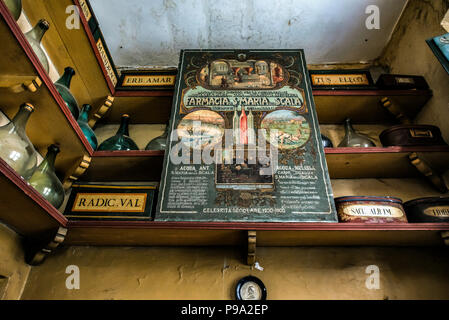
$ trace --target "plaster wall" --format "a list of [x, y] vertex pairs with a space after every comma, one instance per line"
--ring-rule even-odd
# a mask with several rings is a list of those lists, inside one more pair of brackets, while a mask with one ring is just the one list
[[[448, 249], [428, 248], [276, 248], [257, 248], [258, 263], [264, 268], [263, 272], [244, 265], [243, 248], [160, 248], [128, 247], [124, 248], [112, 247], [62, 247], [42, 265], [32, 269], [22, 299], [29, 299], [225, 299], [234, 299], [234, 288], [239, 279], [248, 275], [255, 275], [264, 282], [268, 291], [268, 299], [449, 299], [449, 275], [447, 271], [449, 264]], [[66, 289], [66, 280], [69, 275], [64, 272], [69, 265], [77, 265], [80, 271], [80, 290], [70, 290]], [[379, 266], [380, 273], [379, 289], [370, 290], [365, 285], [369, 276], [366, 272], [366, 268], [371, 265]]]
[[[387, 43], [407, 0], [341, 0], [337, 1], [331, 0], [312, 1], [308, 0], [244, 0], [240, 1], [230, 0], [223, 1], [161, 0], [154, 1], [138, 0], [90, 0], [116, 65], [123, 67], [156, 66], [178, 66], [179, 49], [191, 48], [218, 49], [280, 49], [305, 49], [307, 63], [341, 63], [371, 61], [378, 57]], [[372, 12], [366, 8], [371, 5], [378, 6], [380, 15], [380, 29], [366, 29], [365, 22]]]
[[24, 261], [24, 253], [21, 244], [21, 239], [15, 232], [4, 225], [0, 223], [0, 299], [15, 300], [20, 298], [29, 273], [31, 269]]
[[449, 76], [438, 61], [424, 40], [447, 33], [440, 24], [445, 14], [449, 9], [449, 0], [434, 0], [430, 1], [414, 0], [410, 0], [399, 22], [390, 42], [380, 60], [381, 63], [389, 66], [391, 73], [400, 74], [410, 74], [423, 75], [427, 81], [434, 94], [433, 98], [427, 103], [415, 120], [421, 124], [432, 124], [438, 126], [442, 131], [445, 141], [449, 143], [449, 126], [447, 125], [449, 117]]

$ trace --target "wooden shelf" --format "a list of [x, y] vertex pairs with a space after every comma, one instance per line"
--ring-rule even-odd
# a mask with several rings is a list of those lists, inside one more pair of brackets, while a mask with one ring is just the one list
[[449, 146], [424, 146], [422, 147], [384, 147], [362, 148], [326, 148], [325, 150], [328, 167], [331, 178], [337, 179], [340, 178], [393, 178], [416, 177], [422, 177], [418, 171], [410, 162], [408, 157], [411, 153], [415, 152], [435, 170], [440, 173], [443, 173], [449, 169]]
[[37, 239], [42, 236], [50, 232], [57, 230], [59, 226], [67, 226], [67, 219], [22, 178], [4, 161], [0, 158], [0, 189], [4, 196], [0, 198], [0, 220], [8, 225], [21, 235]]
[[30, 139], [40, 153], [45, 156], [48, 145], [55, 143], [60, 145], [61, 152], [56, 161], [56, 168], [58, 172], [66, 173], [72, 169], [74, 164], [80, 161], [84, 154], [92, 154], [93, 150], [50, 79], [37, 58], [31, 47], [16, 23], [12, 18], [3, 2], [0, 2], [1, 17], [0, 22], [0, 40], [3, 45], [3, 56], [0, 62], [0, 75], [6, 75], [38, 77], [42, 80], [43, 85], [34, 92], [27, 90], [18, 93], [12, 92], [5, 88], [0, 90], [0, 107], [10, 118], [17, 112], [20, 105], [25, 102], [29, 102], [35, 106], [35, 110], [27, 125], [27, 133]]
[[[435, 170], [442, 173], [449, 169], [449, 146], [427, 146], [422, 147], [398, 147], [348, 148], [325, 148], [326, 158], [331, 178], [336, 179], [345, 178], [349, 179], [360, 178], [403, 178], [422, 177], [416, 168], [409, 162], [408, 155], [414, 151]], [[147, 151], [142, 150], [136, 151], [94, 152], [91, 164], [86, 173], [80, 178], [84, 181], [159, 181], [163, 163], [164, 151]]]
[[65, 243], [72, 245], [169, 245], [184, 246], [201, 245], [245, 245], [247, 238], [246, 230], [257, 230], [257, 246], [294, 246], [311, 245], [315, 246], [362, 245], [382, 246], [387, 245], [401, 245], [405, 246], [416, 245], [422, 246], [431, 245], [444, 245], [439, 232], [449, 230], [449, 223], [389, 224], [356, 224], [334, 223], [227, 223], [171, 222], [156, 222], [152, 221], [142, 222], [81, 221], [69, 221], [69, 232]]
[[160, 181], [163, 163], [164, 151], [149, 151], [141, 150], [139, 151], [95, 151], [92, 158], [90, 166], [84, 175], [79, 178], [83, 181]]
[[422, 90], [315, 90], [313, 93], [319, 120], [321, 124], [331, 124], [342, 123], [348, 117], [352, 119], [353, 123], [393, 123], [397, 120], [381, 105], [380, 100], [384, 97], [388, 97], [393, 103], [397, 103], [401, 108], [404, 114], [410, 118], [413, 119], [432, 96], [431, 90], [426, 91]]
[[71, 91], [76, 98], [80, 106], [86, 103], [91, 104], [93, 108], [91, 115], [95, 113], [105, 100], [107, 96], [114, 93], [114, 87], [105, 75], [106, 71], [103, 64], [94, 39], [82, 13], [80, 16], [80, 28], [67, 29], [66, 22], [69, 16], [65, 11], [69, 6], [78, 5], [77, 1], [69, 0], [22, 0], [23, 9], [33, 27], [40, 19], [45, 19], [50, 23], [50, 27], [43, 38], [42, 43], [49, 55], [59, 74], [63, 73], [65, 67], [69, 66], [75, 69], [76, 74], [73, 78], [71, 85]]
[[99, 123], [104, 123], [113, 124], [120, 123], [121, 115], [125, 113], [129, 114], [131, 118], [131, 124], [158, 124], [167, 122], [170, 116], [172, 104], [172, 96], [147, 96], [143, 95], [135, 96], [120, 96], [115, 95], [114, 105], [111, 109]]
[[[313, 95], [320, 124], [334, 124], [343, 123], [346, 117], [352, 118], [353, 123], [365, 123], [369, 124], [386, 123], [392, 124], [396, 122], [395, 117], [388, 112], [381, 104], [380, 101], [383, 97], [387, 97], [393, 102], [401, 106], [405, 115], [413, 119], [432, 96], [432, 91], [428, 90], [314, 90]], [[171, 108], [173, 91], [117, 91], [115, 95], [117, 97], [113, 111], [109, 116], [108, 121], [114, 123], [119, 122], [121, 114], [127, 112], [136, 119], [137, 123], [154, 123], [158, 121], [162, 123], [168, 118]], [[146, 113], [149, 107], [151, 111]], [[160, 115], [156, 114], [158, 111]]]

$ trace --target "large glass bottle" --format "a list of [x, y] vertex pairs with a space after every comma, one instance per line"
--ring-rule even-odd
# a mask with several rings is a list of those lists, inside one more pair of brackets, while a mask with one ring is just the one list
[[41, 40], [45, 33], [49, 28], [49, 24], [46, 20], [42, 19], [36, 24], [36, 26], [24, 35], [25, 36], [38, 58], [42, 65], [44, 69], [48, 74], [49, 71], [49, 63], [46, 55], [41, 45]]
[[82, 130], [86, 138], [94, 150], [96, 150], [98, 146], [98, 144], [96, 136], [94, 132], [88, 124], [88, 118], [91, 107], [89, 104], [84, 104], [77, 122]]
[[64, 195], [65, 195], [62, 183], [61, 183], [55, 173], [55, 169], [54, 165], [56, 157], [60, 150], [58, 146], [54, 145], [48, 146], [48, 151], [45, 158], [41, 163], [36, 169], [31, 177], [28, 181], [32, 187], [33, 187], [48, 201], [56, 208], [59, 208], [62, 204], [64, 200]]
[[333, 144], [331, 140], [326, 136], [322, 134], [321, 133], [322, 143], [324, 148], [333, 148]]
[[164, 132], [162, 135], [155, 138], [150, 141], [147, 145], [145, 149], [146, 150], [166, 150], [167, 146], [168, 128], [169, 128], [168, 124], [165, 128]]
[[34, 108], [31, 104], [25, 103], [20, 108], [18, 112], [14, 117], [12, 121], [0, 128], [0, 157], [19, 174], [25, 179], [28, 179], [33, 173], [37, 164], [37, 154], [32, 144], [26, 135], [25, 128], [28, 120], [31, 114], [34, 110]]
[[6, 6], [7, 6], [11, 13], [13, 17], [16, 21], [18, 20], [21, 14], [22, 10], [22, 1], [20, 0], [4, 0]]
[[129, 132], [128, 130], [130, 117], [126, 114], [122, 114], [121, 123], [116, 135], [113, 136], [104, 141], [98, 148], [98, 150], [103, 151], [129, 150], [140, 150], [136, 144], [129, 136]]
[[344, 122], [345, 130], [345, 136], [338, 146], [339, 147], [374, 147], [376, 146], [374, 142], [370, 140], [367, 136], [360, 134], [356, 133], [352, 126], [351, 121], [348, 117]]
[[55, 82], [55, 86], [57, 90], [60, 94], [64, 101], [67, 106], [76, 120], [79, 116], [79, 107], [77, 102], [75, 98], [70, 91], [70, 86], [72, 78], [75, 74], [74, 69], [70, 67], [66, 67], [63, 74], [60, 79]]

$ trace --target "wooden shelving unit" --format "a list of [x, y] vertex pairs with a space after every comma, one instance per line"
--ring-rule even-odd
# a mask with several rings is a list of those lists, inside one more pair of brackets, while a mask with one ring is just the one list
[[[405, 224], [283, 223], [229, 223], [102, 221], [69, 221], [0, 159], [0, 186], [3, 194], [8, 196], [0, 199], [0, 219], [25, 237], [38, 238], [56, 231], [60, 226], [69, 228], [66, 244], [76, 245], [247, 245], [247, 231], [257, 231], [257, 243], [261, 246], [333, 245], [443, 245], [440, 232], [449, 230], [449, 223]], [[29, 122], [27, 134], [42, 154], [51, 143], [58, 143], [62, 149], [56, 164], [59, 173], [66, 174], [86, 155], [92, 156], [91, 164], [81, 181], [158, 181], [162, 170], [163, 152], [145, 151], [110, 152], [94, 152], [90, 146], [16, 23], [10, 15], [5, 5], [0, 0], [0, 40], [3, 45], [0, 67], [0, 107], [10, 118], [22, 102], [35, 104], [36, 110]], [[98, 110], [110, 94], [115, 97], [114, 105], [99, 123], [117, 124], [122, 113], [129, 113], [135, 124], [165, 123], [169, 119], [174, 92], [164, 91], [132, 92], [116, 91], [107, 78], [91, 33], [87, 32], [87, 21], [81, 16], [82, 29], [67, 29], [65, 9], [79, 1], [65, 0], [23, 0], [24, 9], [33, 26], [41, 17], [47, 19], [51, 26], [44, 39], [44, 44], [59, 73], [67, 66], [75, 68], [77, 74], [72, 83], [72, 90], [80, 105], [88, 103]], [[408, 160], [408, 155], [414, 151], [440, 172], [447, 170], [449, 162], [449, 146], [405, 148], [398, 147], [361, 149], [351, 148], [334, 148], [325, 150], [331, 178], [399, 178], [420, 176]], [[406, 90], [338, 90], [316, 91], [314, 95], [319, 119], [322, 124], [342, 123], [347, 116], [355, 123], [394, 123], [395, 118], [379, 104], [384, 96], [403, 107], [406, 115], [413, 119], [432, 96], [432, 91]], [[19, 89], [32, 82], [37, 90]]]
[[432, 96], [432, 91], [428, 90], [329, 90], [314, 90], [313, 94], [320, 124], [335, 124], [342, 123], [348, 116], [355, 123], [394, 123], [395, 119], [381, 104], [380, 100], [387, 96], [392, 102], [402, 106], [403, 113], [409, 118], [413, 119]]
[[27, 133], [30, 139], [41, 154], [45, 154], [48, 146], [55, 143], [60, 145], [61, 152], [57, 159], [56, 167], [59, 172], [68, 172], [79, 159], [85, 154], [92, 154], [93, 150], [50, 79], [16, 23], [12, 18], [3, 3], [1, 1], [0, 6], [1, 11], [0, 26], [0, 40], [3, 45], [3, 55], [0, 61], [0, 74], [4, 77], [10, 76], [15, 77], [19, 76], [36, 77], [42, 81], [41, 87], [35, 92], [25, 90], [19, 93], [13, 92], [7, 88], [0, 89], [1, 95], [0, 103], [2, 111], [10, 118], [17, 112], [20, 105], [25, 102], [29, 102], [35, 106], [35, 111], [32, 115], [27, 125]]
[[42, 41], [43, 45], [47, 50], [51, 59], [59, 73], [62, 74], [65, 67], [69, 66], [75, 69], [76, 74], [72, 80], [71, 89], [80, 106], [86, 103], [91, 104], [93, 108], [92, 113], [93, 115], [105, 100], [106, 96], [114, 94], [114, 86], [109, 82], [105, 76], [106, 71], [103, 64], [94, 39], [88, 28], [89, 27], [83, 15], [80, 13], [80, 28], [67, 29], [66, 22], [69, 16], [66, 10], [69, 6], [78, 5], [77, 1], [67, 0], [22, 0], [23, 9], [33, 26], [41, 19], [46, 19], [50, 24], [50, 28], [46, 33]]
[[67, 220], [60, 212], [49, 203], [33, 188], [0, 158], [0, 186], [3, 195], [8, 195], [0, 198], [1, 220], [16, 230], [19, 234], [36, 239], [49, 232], [57, 230], [59, 226], [66, 226]]
[[[387, 97], [394, 103], [404, 106], [403, 111], [406, 116], [413, 119], [432, 96], [432, 90], [314, 90], [313, 94], [319, 120], [321, 124], [332, 124], [343, 123], [346, 117], [352, 118], [353, 123], [365, 123], [369, 124], [382, 123], [393, 124], [396, 120], [380, 103], [382, 98]], [[160, 118], [151, 112], [145, 114], [138, 105], [141, 104], [144, 106], [150, 101], [152, 106], [160, 112], [169, 114], [172, 104], [173, 91], [117, 91], [115, 94], [118, 104], [127, 101], [132, 102], [133, 107], [127, 106], [123, 103], [126, 110], [136, 111], [136, 113], [139, 123], [154, 123], [155, 119], [159, 120]], [[115, 108], [114, 114], [108, 121], [117, 122], [124, 109]], [[143, 110], [148, 110], [148, 107], [143, 107]]]
[[325, 150], [328, 167], [331, 178], [338, 179], [373, 178], [401, 178], [420, 177], [421, 175], [411, 163], [408, 157], [411, 153], [416, 153], [430, 165], [435, 170], [442, 173], [449, 169], [449, 146], [425, 146], [423, 147], [388, 147], [358, 148], [326, 148]]
[[67, 244], [76, 245], [116, 245], [139, 246], [145, 245], [164, 246], [203, 246], [226, 245], [245, 245], [247, 240], [247, 230], [257, 231], [257, 246], [303, 246], [310, 245], [314, 246], [367, 245], [377, 246], [388, 245], [417, 246], [444, 245], [440, 232], [449, 229], [449, 223], [413, 224], [409, 223], [399, 224], [355, 224], [333, 223], [255, 223], [173, 222], [127, 222], [89, 221], [68, 221], [69, 231], [66, 241]]
[[109, 152], [105, 151], [98, 151], [94, 152], [90, 168], [81, 178], [82, 181], [111, 181], [111, 177], [115, 181], [159, 181], [162, 170], [164, 152], [154, 151], [142, 151], [113, 151]]
[[[325, 148], [326, 158], [331, 178], [336, 179], [377, 178], [403, 178], [420, 177], [421, 175], [411, 163], [408, 157], [411, 153], [415, 152], [438, 172], [443, 173], [449, 169], [449, 146], [425, 146], [423, 147], [393, 147], [353, 148]], [[163, 163], [164, 151], [142, 151], [122, 151], [108, 152], [98, 151], [94, 152], [90, 168], [82, 177], [82, 181], [110, 181], [112, 176], [116, 181], [159, 181]]]

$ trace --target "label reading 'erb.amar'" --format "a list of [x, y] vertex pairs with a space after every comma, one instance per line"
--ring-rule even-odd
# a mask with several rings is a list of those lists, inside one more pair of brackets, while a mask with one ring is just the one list
[[449, 216], [449, 206], [437, 206], [433, 207], [430, 207], [424, 210], [424, 214], [429, 215], [427, 216], [437, 217], [448, 218]]
[[374, 205], [349, 205], [342, 210], [347, 215], [351, 216], [364, 217], [370, 217], [391, 218], [398, 218], [404, 216], [403, 211], [395, 207], [390, 206]]
[[174, 86], [176, 75], [128, 75], [124, 78], [122, 86], [127, 87], [132, 87], [137, 86], [142, 87], [149, 86], [147, 87], [168, 86]]
[[72, 212], [144, 212], [145, 210], [147, 193], [137, 193], [133, 194], [129, 193], [78, 193], [75, 200], [72, 208]]

